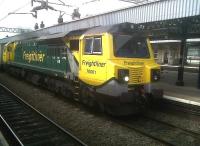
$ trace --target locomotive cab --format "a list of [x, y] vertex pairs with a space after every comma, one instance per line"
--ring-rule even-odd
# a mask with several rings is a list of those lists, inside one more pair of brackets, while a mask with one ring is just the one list
[[122, 83], [127, 84], [128, 88], [129, 91], [137, 89], [136, 88], [136, 87], [142, 91], [139, 92], [147, 93], [151, 94], [152, 88], [152, 84], [159, 80], [160, 78], [160, 67], [155, 61], [152, 49], [150, 42], [148, 38], [141, 37], [137, 37], [126, 34], [116, 34], [114, 35], [113, 36], [113, 54], [111, 55], [112, 61], [116, 64], [115, 68], [116, 68], [115, 72], [117, 73], [116, 75], [119, 82]]
[[80, 42], [80, 54], [79, 73], [79, 77], [81, 81], [85, 84], [90, 87], [90, 91], [93, 91], [99, 95], [105, 95], [98, 98], [101, 100], [107, 105], [112, 105], [113, 108], [108, 110], [111, 112], [118, 113], [119, 115], [124, 113], [128, 114], [132, 113], [136, 113], [141, 110], [139, 106], [143, 107], [146, 102], [149, 95], [152, 95], [153, 88], [152, 84], [160, 79], [160, 66], [155, 62], [151, 45], [149, 39], [141, 36], [141, 38], [139, 33], [135, 33], [132, 31], [127, 31], [127, 27], [116, 25], [117, 26], [105, 27], [97, 27], [88, 31], [81, 37]]
[[13, 61], [14, 59], [14, 53], [16, 45], [14, 42], [9, 42], [6, 44], [5, 45], [3, 49], [3, 63], [8, 63], [9, 61]]

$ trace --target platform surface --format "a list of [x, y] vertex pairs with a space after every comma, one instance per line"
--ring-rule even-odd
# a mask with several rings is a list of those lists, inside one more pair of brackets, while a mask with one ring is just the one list
[[177, 80], [177, 71], [174, 71], [164, 70], [161, 76], [161, 78], [160, 82], [156, 83], [156, 85], [158, 88], [162, 88], [164, 91], [164, 98], [166, 99], [173, 100], [186, 103], [200, 106], [200, 89], [198, 89], [197, 85], [198, 73], [192, 72], [185, 72], [184, 75], [184, 86], [178, 86], [175, 84]]

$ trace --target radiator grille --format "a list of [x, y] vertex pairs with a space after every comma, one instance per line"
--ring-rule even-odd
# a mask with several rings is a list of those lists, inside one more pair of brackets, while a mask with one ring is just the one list
[[135, 68], [131, 68], [129, 71], [129, 84], [138, 84], [143, 82], [143, 73], [144, 67], [133, 67]]

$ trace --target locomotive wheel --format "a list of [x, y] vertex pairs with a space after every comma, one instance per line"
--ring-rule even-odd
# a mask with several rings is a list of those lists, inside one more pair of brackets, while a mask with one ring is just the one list
[[81, 97], [80, 101], [84, 104], [90, 107], [94, 107], [95, 105], [95, 101], [93, 97], [90, 92], [89, 88], [87, 87], [82, 87], [81, 90]]
[[81, 98], [80, 101], [84, 104], [88, 105], [89, 101], [89, 89], [86, 87], [82, 87], [81, 90], [81, 96], [80, 94]]
[[98, 102], [98, 108], [99, 108], [101, 112], [105, 112], [105, 104], [101, 102]]
[[88, 105], [90, 107], [94, 107], [95, 105], [95, 101], [92, 96], [89, 96]]

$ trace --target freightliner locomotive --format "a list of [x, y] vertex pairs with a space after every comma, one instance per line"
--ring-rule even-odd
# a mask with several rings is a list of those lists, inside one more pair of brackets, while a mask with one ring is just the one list
[[76, 30], [66, 33], [61, 33], [41, 36], [25, 39], [20, 39], [1, 44], [2, 60], [1, 64], [5, 70], [19, 77], [27, 79], [37, 85], [44, 86], [49, 89], [69, 97], [72, 97], [81, 102], [91, 107], [98, 105], [103, 110], [113, 115], [125, 115], [134, 114], [143, 111], [148, 103], [155, 97], [162, 97], [162, 90], [154, 89], [153, 85], [160, 79], [160, 66], [155, 62], [152, 48], [149, 39], [140, 32], [135, 30], [135, 24], [129, 23], [123, 23], [109, 26], [100, 26], [86, 29]]

